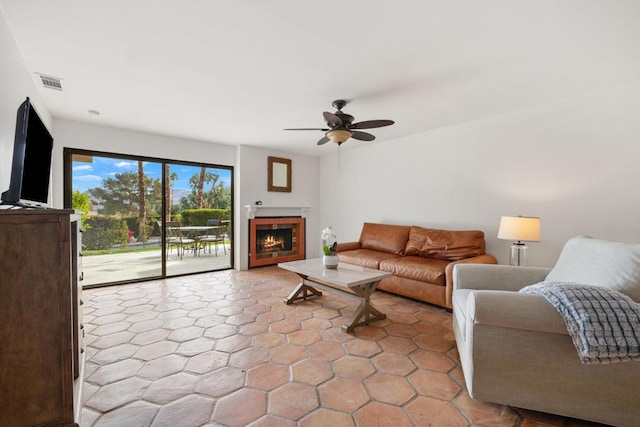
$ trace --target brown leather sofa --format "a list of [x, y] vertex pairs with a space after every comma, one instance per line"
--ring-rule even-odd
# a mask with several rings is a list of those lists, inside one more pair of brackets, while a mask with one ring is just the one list
[[410, 226], [370, 223], [364, 223], [359, 241], [338, 244], [338, 261], [392, 273], [393, 277], [383, 280], [377, 288], [382, 290], [452, 309], [453, 266], [460, 263], [474, 263], [497, 264], [495, 257], [485, 253], [485, 245], [484, 232], [475, 230], [467, 231], [455, 231], [430, 229], [417, 226]]

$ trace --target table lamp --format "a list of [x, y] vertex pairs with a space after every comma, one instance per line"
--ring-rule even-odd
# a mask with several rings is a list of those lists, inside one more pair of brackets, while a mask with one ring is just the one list
[[510, 248], [510, 265], [519, 266], [528, 266], [527, 246], [522, 241], [540, 242], [540, 219], [535, 217], [527, 217], [519, 216], [515, 217], [502, 215], [498, 233], [498, 239], [515, 241]]

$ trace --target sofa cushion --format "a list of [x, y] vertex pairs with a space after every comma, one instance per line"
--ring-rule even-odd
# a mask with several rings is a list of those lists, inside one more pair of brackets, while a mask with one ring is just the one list
[[380, 261], [398, 257], [396, 255], [385, 252], [375, 251], [367, 249], [358, 249], [342, 252], [338, 252], [339, 261], [368, 268], [379, 269]]
[[545, 281], [573, 282], [586, 285], [599, 285], [625, 294], [635, 301], [640, 303], [640, 244], [630, 244], [608, 241], [582, 236], [578, 236], [567, 241], [562, 250], [559, 258], [555, 266], [547, 276]]
[[409, 235], [410, 226], [395, 225], [371, 223], [364, 223], [359, 240], [363, 249], [367, 249], [381, 251], [403, 256]]
[[449, 261], [432, 258], [413, 256], [405, 256], [381, 261], [379, 268], [382, 271], [389, 272], [396, 276], [444, 286], [446, 282], [445, 277], [445, 271], [446, 267], [449, 263]]
[[454, 261], [485, 254], [485, 245], [484, 232], [475, 230], [463, 231], [441, 230], [412, 226], [410, 231], [408, 240], [405, 251], [406, 255], [422, 256]]

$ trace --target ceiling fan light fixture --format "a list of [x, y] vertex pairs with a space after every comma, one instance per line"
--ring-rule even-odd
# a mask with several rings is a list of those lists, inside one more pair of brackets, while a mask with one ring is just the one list
[[332, 105], [338, 110], [334, 113], [323, 111], [323, 117], [327, 127], [323, 128], [291, 128], [283, 130], [306, 130], [321, 131], [325, 133], [321, 139], [317, 141], [316, 145], [323, 145], [330, 141], [334, 142], [340, 145], [351, 138], [361, 141], [371, 141], [375, 140], [375, 136], [361, 130], [366, 129], [383, 127], [393, 125], [395, 121], [386, 119], [382, 120], [370, 120], [353, 123], [354, 119], [352, 115], [342, 112], [341, 109], [346, 105], [346, 101], [342, 100], [335, 100]]
[[327, 132], [326, 136], [332, 141], [340, 144], [341, 143], [345, 142], [347, 140], [352, 136], [352, 132], [348, 130], [344, 129], [339, 129], [335, 130], [332, 130], [328, 132]]

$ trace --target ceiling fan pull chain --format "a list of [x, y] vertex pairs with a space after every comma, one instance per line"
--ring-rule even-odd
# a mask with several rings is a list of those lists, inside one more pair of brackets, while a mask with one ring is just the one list
[[338, 176], [340, 173], [340, 148], [341, 144], [338, 144], [337, 160]]

